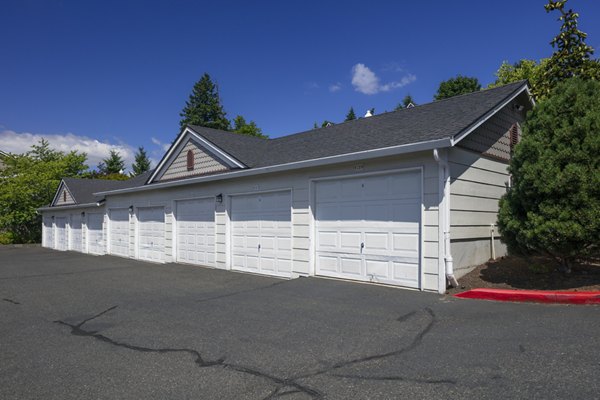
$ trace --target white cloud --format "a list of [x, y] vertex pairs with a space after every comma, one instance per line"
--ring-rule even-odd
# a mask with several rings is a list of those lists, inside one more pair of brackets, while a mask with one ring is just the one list
[[380, 86], [380, 91], [388, 91], [405, 86], [415, 81], [416, 80], [416, 76], [412, 74], [405, 75], [407, 76], [402, 77], [400, 81], [389, 82], [389, 83]]
[[87, 155], [87, 163], [91, 168], [95, 168], [103, 159], [108, 157], [111, 150], [118, 151], [125, 162], [126, 170], [130, 170], [136, 150], [131, 146], [125, 143], [117, 144], [112, 144], [103, 142], [84, 136], [79, 136], [71, 133], [63, 134], [36, 134], [24, 132], [19, 133], [11, 130], [4, 130], [0, 132], [0, 149], [4, 151], [19, 154], [24, 153], [31, 150], [31, 145], [37, 143], [43, 138], [48, 141], [51, 148], [65, 153], [70, 151], [85, 152]]
[[383, 91], [384, 92], [403, 87], [415, 81], [416, 80], [416, 76], [412, 74], [407, 74], [398, 81], [394, 81], [383, 84], [381, 84], [378, 76], [370, 69], [365, 64], [359, 63], [352, 68], [352, 84], [357, 92], [369, 95], [376, 94]]
[[153, 137], [151, 139], [152, 143], [156, 145], [161, 147], [163, 151], [164, 152], [168, 151], [171, 145], [170, 143], [164, 143], [157, 139]]
[[355, 90], [364, 94], [376, 94], [379, 90], [379, 79], [368, 67], [361, 63], [357, 63], [352, 69], [352, 84], [355, 88]]
[[332, 93], [334, 93], [342, 89], [342, 84], [338, 82], [334, 84], [331, 84], [329, 87], [329, 91]]

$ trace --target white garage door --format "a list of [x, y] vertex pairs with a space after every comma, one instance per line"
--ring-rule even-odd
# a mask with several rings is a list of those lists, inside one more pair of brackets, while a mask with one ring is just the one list
[[215, 266], [215, 201], [213, 197], [206, 199], [198, 199], [177, 201], [176, 206], [176, 261], [179, 262], [211, 266]]
[[43, 237], [44, 247], [50, 248], [54, 248], [55, 245], [54, 240], [54, 232], [52, 219], [49, 217], [44, 217], [43, 220]]
[[109, 253], [115, 255], [127, 257], [129, 254], [129, 214], [128, 209], [111, 209], [109, 212]]
[[67, 242], [66, 221], [66, 217], [56, 217], [55, 220], [56, 232], [55, 230], [56, 238], [56, 250], [67, 250]]
[[69, 249], [80, 252], [82, 251], [83, 240], [82, 235], [82, 223], [81, 214], [71, 214], [70, 218], [69, 231]]
[[148, 261], [159, 262], [164, 262], [165, 229], [164, 222], [165, 216], [163, 207], [138, 208], [138, 221], [139, 225], [138, 233], [139, 237], [138, 242], [138, 253], [139, 259]]
[[400, 173], [321, 181], [316, 184], [316, 270], [319, 275], [383, 283], [418, 288], [420, 284], [420, 263], [421, 175], [420, 170]]
[[106, 250], [103, 235], [103, 221], [104, 215], [101, 213], [87, 213], [87, 229], [86, 233], [87, 243], [87, 249], [89, 253], [93, 254], [100, 255], [104, 254]]
[[291, 197], [289, 191], [250, 195], [234, 196], [231, 203], [232, 239], [231, 244], [232, 268], [238, 270], [278, 276], [289, 277], [291, 273]]

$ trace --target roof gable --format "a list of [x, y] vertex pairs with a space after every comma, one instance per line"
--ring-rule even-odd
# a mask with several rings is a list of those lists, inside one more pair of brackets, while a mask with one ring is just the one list
[[75, 204], [76, 202], [72, 194], [63, 180], [62, 180], [56, 192], [53, 200], [50, 206], [58, 206]]
[[[244, 164], [234, 157], [229, 154], [218, 146], [208, 141], [203, 137], [189, 128], [185, 128], [180, 134], [159, 163], [157, 167], [148, 180], [147, 184], [154, 182], [191, 177], [226, 171], [232, 169], [247, 168]], [[192, 168], [188, 168], [188, 153], [193, 157]]]
[[163, 181], [184, 178], [194, 176], [204, 175], [212, 173], [225, 171], [231, 169], [230, 167], [218, 158], [209, 154], [207, 150], [192, 139], [188, 139], [178, 152], [173, 153], [172, 161], [166, 164], [162, 171], [159, 172], [154, 179], [156, 181]]

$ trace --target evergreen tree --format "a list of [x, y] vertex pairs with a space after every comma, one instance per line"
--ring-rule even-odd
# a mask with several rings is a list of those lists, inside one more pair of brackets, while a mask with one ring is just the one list
[[120, 154], [120, 153], [115, 150], [110, 150], [110, 155], [99, 163], [97, 167], [98, 171], [100, 175], [123, 174], [125, 165], [125, 163]]
[[395, 109], [396, 111], [399, 110], [406, 108], [411, 104], [414, 106], [417, 105], [415, 101], [412, 98], [410, 94], [407, 94], [404, 98], [401, 103], [397, 105]]
[[545, 254], [553, 257], [560, 263], [562, 271], [569, 272], [572, 261], [579, 257], [600, 256], [600, 156], [600, 82], [573, 78], [558, 85], [545, 100], [539, 102], [530, 114], [523, 128], [522, 141], [516, 146], [509, 168], [512, 178], [512, 187], [501, 200], [498, 221], [500, 233], [511, 251], [524, 254]]
[[353, 108], [354, 107], [350, 107], [350, 109], [347, 114], [345, 118], [345, 121], [349, 121], [357, 119], [355, 112]]
[[244, 117], [238, 114], [233, 121], [234, 125], [234, 132], [246, 135], [264, 138], [268, 138], [268, 136], [262, 134], [262, 130], [258, 127], [254, 121], [247, 123]]
[[440, 100], [452, 97], [458, 95], [470, 93], [477, 91], [481, 89], [481, 85], [476, 77], [469, 77], [458, 75], [455, 77], [447, 80], [440, 83], [438, 90], [434, 98], [436, 100]]
[[132, 166], [132, 172], [133, 176], [139, 175], [149, 170], [151, 164], [150, 160], [147, 156], [146, 151], [142, 145], [138, 150], [135, 155], [135, 162]]
[[332, 122], [327, 120], [324, 120], [321, 125], [321, 129], [322, 128], [329, 126], [335, 125], [336, 124]]
[[224, 130], [230, 130], [230, 121], [226, 118], [226, 114], [221, 103], [217, 85], [213, 82], [208, 74], [204, 73], [200, 80], [194, 84], [192, 91], [181, 113], [180, 127], [183, 128], [188, 124]]

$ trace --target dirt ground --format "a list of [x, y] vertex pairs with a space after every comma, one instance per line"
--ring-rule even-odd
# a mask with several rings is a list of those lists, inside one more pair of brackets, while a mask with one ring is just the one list
[[600, 291], [600, 265], [592, 264], [578, 264], [574, 265], [570, 274], [566, 274], [556, 271], [557, 264], [550, 259], [538, 257], [528, 259], [514, 256], [507, 256], [494, 261], [490, 261], [477, 267], [472, 271], [458, 280], [460, 287], [447, 290], [450, 295], [473, 289], [480, 288], [538, 290], [585, 291]]

